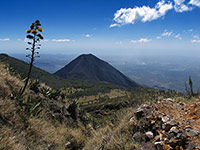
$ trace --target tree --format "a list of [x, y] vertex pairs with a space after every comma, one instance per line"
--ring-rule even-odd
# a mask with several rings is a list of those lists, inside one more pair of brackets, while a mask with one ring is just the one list
[[190, 75], [189, 78], [190, 91], [191, 96], [194, 96], [193, 87], [193, 82]]
[[39, 52], [36, 50], [39, 50], [41, 45], [39, 41], [44, 39], [42, 35], [41, 36], [41, 32], [43, 32], [43, 29], [40, 27], [41, 25], [39, 20], [36, 20], [35, 22], [31, 24], [29, 29], [26, 30], [27, 35], [26, 37], [28, 40], [27, 44], [31, 47], [29, 47], [25, 49], [29, 51], [32, 53], [25, 56], [29, 58], [30, 58], [30, 62], [29, 69], [26, 80], [25, 81], [24, 87], [23, 88], [20, 93], [22, 95], [24, 92], [28, 84], [28, 82], [30, 78], [31, 71], [33, 66], [33, 62], [34, 62], [36, 57], [39, 57]]

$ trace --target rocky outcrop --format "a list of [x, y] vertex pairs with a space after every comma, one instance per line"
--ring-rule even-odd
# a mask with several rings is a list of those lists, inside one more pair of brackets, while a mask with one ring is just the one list
[[155, 104], [150, 105], [144, 104], [138, 108], [135, 112], [136, 121], [133, 126], [134, 133], [133, 138], [140, 145], [137, 149], [146, 150], [187, 150], [200, 149], [200, 103], [196, 102], [188, 104], [180, 102], [179, 103], [172, 99], [163, 99], [165, 100], [159, 101]]

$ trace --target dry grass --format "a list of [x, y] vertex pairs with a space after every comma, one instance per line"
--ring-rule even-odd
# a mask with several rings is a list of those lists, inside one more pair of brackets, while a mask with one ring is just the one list
[[[80, 125], [76, 128], [71, 128], [59, 122], [52, 121], [52, 119], [47, 115], [46, 110], [42, 111], [39, 116], [31, 117], [26, 115], [17, 103], [16, 100], [10, 100], [11, 94], [18, 92], [20, 88], [24, 85], [22, 81], [18, 78], [9, 74], [9, 73], [6, 69], [6, 65], [1, 63], [0, 64], [0, 123], [0, 150], [23, 150], [28, 149], [41, 150], [48, 149], [48, 148], [61, 150], [67, 149], [67, 146], [71, 148], [76, 147], [74, 148], [83, 147], [86, 139], [84, 133], [86, 132], [84, 128]], [[24, 99], [26, 99], [28, 95], [35, 95], [29, 93], [29, 90], [27, 90]]]
[[11, 128], [5, 126], [1, 128], [0, 129], [0, 149], [3, 150], [25, 150], [27, 148], [23, 142], [22, 138], [25, 139], [22, 137], [19, 138], [16, 134], [15, 134]]
[[97, 150], [101, 149], [108, 150], [127, 150], [131, 149], [136, 146], [132, 139], [131, 127], [133, 123], [132, 121], [129, 121], [130, 119], [133, 115], [134, 109], [132, 108], [130, 108], [125, 110], [118, 115], [118, 119], [121, 120], [115, 124], [111, 124], [106, 126], [106, 127], [100, 129], [93, 132], [93, 134], [89, 140], [88, 138], [88, 140], [85, 147], [83, 147], [87, 150]]
[[1, 78], [0, 83], [0, 97], [5, 98], [11, 95], [11, 93], [16, 92], [18, 92], [21, 87], [23, 87], [23, 82], [16, 77], [9, 74], [9, 72], [5, 69], [6, 65], [1, 63], [0, 64], [0, 80]]
[[[36, 138], [38, 138], [37, 144], [38, 143], [40, 143], [40, 145], [37, 145], [37, 147], [38, 149], [47, 148], [48, 146], [53, 147], [55, 146], [59, 148], [60, 149], [64, 149], [65, 147], [66, 140], [67, 136], [65, 136], [69, 134], [69, 129], [65, 126], [60, 124], [56, 127], [48, 121], [44, 119], [40, 118], [33, 117], [28, 120], [29, 126], [29, 132], [33, 133], [32, 141], [33, 140]], [[34, 142], [32, 146], [34, 148], [36, 148], [34, 144]]]
[[8, 99], [3, 99], [5, 100], [0, 99], [0, 149], [11, 150], [20, 150], [25, 149], [25, 137], [22, 130], [24, 127], [25, 126], [24, 121], [24, 114], [21, 112], [19, 110], [16, 106], [14, 102]]
[[111, 99], [119, 97], [125, 96], [130, 93], [127, 92], [119, 89], [115, 89], [113, 90], [112, 90], [108, 93], [102, 94], [104, 93], [98, 93], [97, 95], [89, 96], [84, 96], [79, 98], [78, 101], [84, 103], [92, 102], [99, 99], [99, 97], [106, 97], [106, 96], [110, 98]]
[[0, 99], [0, 116], [2, 119], [3, 120], [7, 122], [4, 122], [10, 125], [13, 125], [22, 120], [21, 119], [17, 114], [17, 110], [18, 111], [14, 103], [15, 102], [7, 99], [5, 100]]

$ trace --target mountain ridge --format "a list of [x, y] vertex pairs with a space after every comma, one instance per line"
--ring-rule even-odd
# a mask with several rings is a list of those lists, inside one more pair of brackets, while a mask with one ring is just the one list
[[[71, 87], [80, 88], [78, 87], [90, 88], [95, 87], [99, 90], [107, 87], [109, 89], [116, 88], [120, 88], [119, 86], [105, 82], [98, 82], [86, 81], [75, 79], [77, 80], [70, 79], [66, 79], [62, 78], [50, 73], [43, 70], [37, 67], [33, 66], [32, 72], [31, 75], [31, 79], [37, 80], [35, 79], [37, 79], [49, 86], [55, 88]], [[0, 53], [0, 62], [3, 62], [16, 71], [21, 74], [24, 79], [25, 77], [29, 67], [29, 64], [23, 61], [10, 56], [6, 54]]]
[[126, 87], [140, 87], [140, 85], [134, 81], [133, 81], [127, 77], [122, 73], [116, 69], [111, 65], [108, 62], [104, 61], [97, 57], [92, 54], [82, 54], [76, 58], [59, 70], [54, 73], [56, 75], [63, 78], [70, 79], [68, 78], [75, 79], [87, 80], [96, 81], [104, 81], [112, 83]]

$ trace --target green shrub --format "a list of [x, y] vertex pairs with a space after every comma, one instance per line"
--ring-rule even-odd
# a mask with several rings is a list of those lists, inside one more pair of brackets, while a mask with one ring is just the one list
[[30, 85], [30, 90], [34, 91], [35, 93], [39, 93], [41, 91], [39, 89], [40, 85], [40, 81], [38, 80], [31, 80]]
[[31, 116], [35, 116], [39, 114], [42, 110], [42, 101], [41, 99], [33, 98], [32, 96], [28, 96], [28, 98], [26, 99], [22, 99], [18, 100], [20, 106], [25, 113]]
[[44, 88], [41, 88], [40, 92], [46, 97], [50, 98], [51, 99], [57, 100], [59, 98], [61, 91], [58, 89], [53, 89], [42, 87]]
[[79, 104], [77, 100], [73, 99], [71, 101], [70, 99], [70, 104], [68, 108], [68, 112], [69, 112], [72, 119], [77, 120], [77, 114], [78, 104]]

